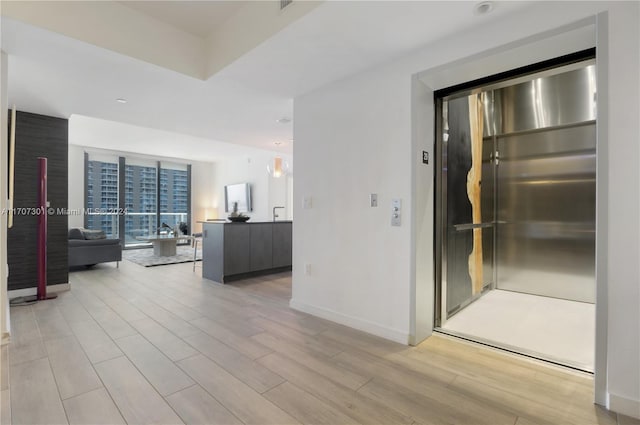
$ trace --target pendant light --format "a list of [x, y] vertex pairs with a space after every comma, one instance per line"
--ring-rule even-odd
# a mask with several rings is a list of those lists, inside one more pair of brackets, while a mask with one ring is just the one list
[[267, 165], [267, 170], [270, 176], [274, 178], [279, 178], [289, 172], [289, 166], [288, 162], [279, 156], [275, 156]]

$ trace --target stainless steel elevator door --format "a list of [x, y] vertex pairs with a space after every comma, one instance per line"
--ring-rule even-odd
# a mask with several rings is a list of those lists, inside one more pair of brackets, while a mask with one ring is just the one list
[[498, 137], [498, 150], [500, 154], [500, 162], [497, 168], [497, 288], [514, 291], [593, 303], [595, 299], [595, 143], [595, 123], [590, 122], [579, 125]]
[[473, 207], [469, 200], [468, 185], [469, 172], [472, 167], [472, 155], [471, 128], [469, 120], [469, 96], [453, 99], [446, 103], [447, 129], [448, 138], [444, 145], [444, 167], [442, 171], [446, 181], [446, 186], [443, 191], [443, 198], [446, 203], [446, 211], [442, 211], [446, 221], [445, 243], [446, 242], [445, 272], [446, 285], [444, 285], [446, 316], [451, 316], [481, 295], [481, 291], [474, 291], [469, 264], [474, 246], [474, 232], [481, 232], [481, 246], [482, 262], [480, 274], [482, 288], [486, 288], [494, 284], [494, 225], [495, 167], [492, 159], [495, 149], [493, 137], [482, 137], [480, 193], [480, 220], [473, 220]]
[[[436, 241], [442, 249], [436, 254], [438, 287], [437, 323], [441, 326], [452, 316], [474, 301], [489, 289], [498, 289], [591, 303], [595, 303], [595, 286], [596, 84], [594, 60], [587, 60], [542, 71], [536, 74], [452, 94], [437, 100], [439, 115], [436, 124], [439, 151], [436, 202]], [[475, 110], [483, 124], [477, 126]], [[481, 156], [481, 172], [475, 169]]]
[[596, 136], [595, 127], [596, 103], [595, 66], [589, 62], [567, 71], [504, 87], [494, 91], [494, 100], [497, 144], [500, 160], [497, 167], [496, 200], [496, 248], [497, 288], [591, 303], [595, 302], [595, 232]]

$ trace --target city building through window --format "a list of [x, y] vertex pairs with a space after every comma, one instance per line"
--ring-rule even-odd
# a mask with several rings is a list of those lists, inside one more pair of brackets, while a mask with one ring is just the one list
[[[85, 177], [86, 181], [85, 208], [85, 228], [103, 230], [108, 238], [121, 239], [126, 247], [143, 246], [149, 244], [137, 238], [157, 233], [159, 229], [176, 229], [189, 230], [190, 214], [190, 165], [164, 162], [134, 158], [87, 154], [85, 158]], [[120, 178], [124, 184], [120, 185]]]

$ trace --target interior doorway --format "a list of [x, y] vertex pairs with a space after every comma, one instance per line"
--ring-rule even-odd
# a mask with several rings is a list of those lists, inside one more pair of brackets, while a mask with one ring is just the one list
[[438, 330], [586, 371], [594, 370], [595, 320], [596, 96], [595, 50], [588, 50], [478, 81], [438, 91], [436, 96], [436, 326]]

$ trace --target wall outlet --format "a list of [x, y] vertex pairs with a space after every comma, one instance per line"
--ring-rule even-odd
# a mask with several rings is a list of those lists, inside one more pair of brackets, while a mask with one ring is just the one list
[[307, 263], [305, 263], [304, 266], [304, 274], [306, 275], [310, 275], [311, 273], [311, 264]]
[[377, 194], [373, 193], [371, 194], [370, 195], [370, 206], [373, 207], [377, 207], [378, 205], [378, 198]]
[[303, 209], [311, 209], [312, 207], [312, 199], [309, 195], [309, 197], [304, 197], [303, 200]]

